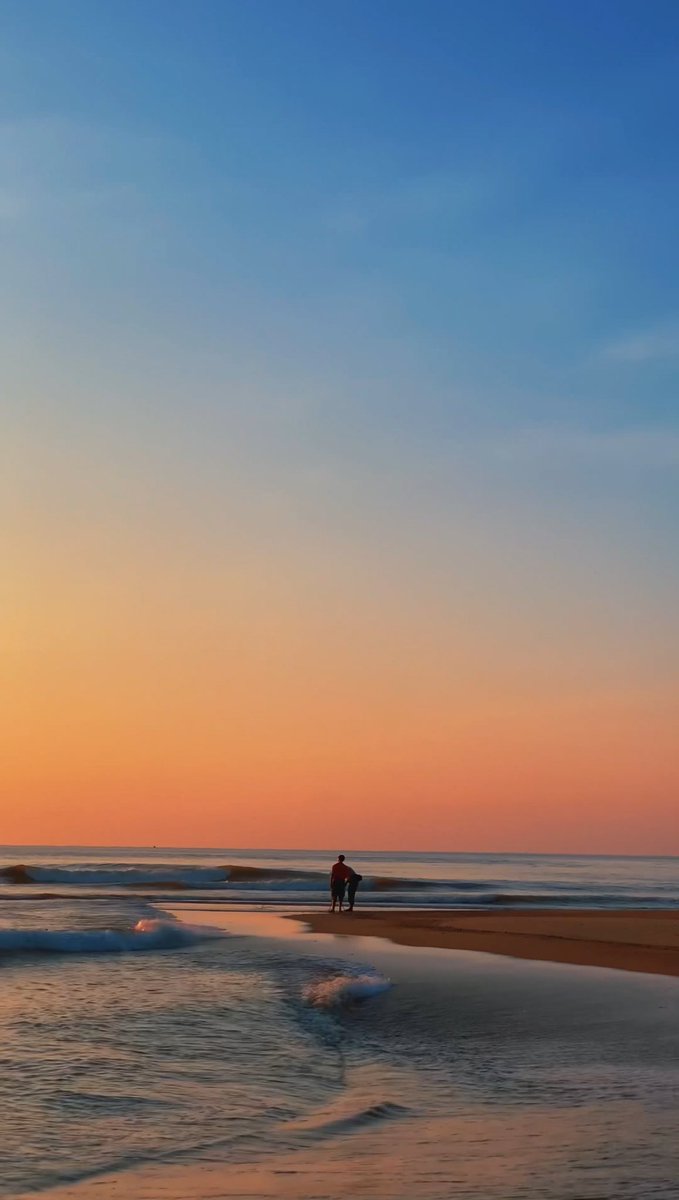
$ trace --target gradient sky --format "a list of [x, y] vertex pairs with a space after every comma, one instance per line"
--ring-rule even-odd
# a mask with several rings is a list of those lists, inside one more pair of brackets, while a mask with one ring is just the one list
[[0, 306], [2, 582], [1, 842], [82, 843], [679, 853], [679, 553], [679, 238], [679, 12], [676, 3], [359, 0], [0, 0]]

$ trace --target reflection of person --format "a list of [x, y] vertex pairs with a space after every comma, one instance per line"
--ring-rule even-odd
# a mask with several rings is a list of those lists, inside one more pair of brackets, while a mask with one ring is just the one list
[[351, 874], [350, 868], [345, 864], [345, 856], [340, 854], [331, 871], [330, 882], [330, 886], [332, 902], [331, 912], [335, 912], [337, 908], [342, 913], [346, 886]]
[[360, 883], [362, 882], [363, 877], [351, 868], [349, 868], [350, 875], [348, 881], [347, 889], [348, 911], [353, 911], [356, 893]]

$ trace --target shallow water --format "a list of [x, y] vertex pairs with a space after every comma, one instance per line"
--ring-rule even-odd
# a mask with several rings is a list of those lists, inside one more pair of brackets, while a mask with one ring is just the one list
[[13, 1195], [66, 1185], [83, 1200], [91, 1186], [98, 1194], [177, 1198], [187, 1194], [340, 1198], [349, 1190], [360, 1196], [440, 1198], [454, 1196], [499, 1200], [649, 1197], [677, 1200], [679, 1172], [676, 1131], [679, 1114], [679, 980], [447, 952], [409, 950], [371, 939], [312, 936], [269, 911], [228, 910], [223, 900], [201, 907], [194, 898], [169, 905], [117, 892], [92, 898], [72, 884], [69, 893], [46, 901], [9, 887], [0, 913], [9, 940], [0, 938], [0, 1098], [2, 1104], [0, 1192]]

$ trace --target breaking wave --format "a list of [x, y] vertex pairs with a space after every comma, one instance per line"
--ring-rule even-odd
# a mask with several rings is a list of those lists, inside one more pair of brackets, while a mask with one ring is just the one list
[[90, 930], [0, 929], [0, 954], [101, 954], [171, 950], [193, 945], [201, 941], [224, 936], [220, 931], [188, 926], [176, 921], [156, 919], [141, 919], [131, 929], [123, 930], [108, 929]]
[[[14, 888], [23, 888], [22, 899], [70, 897], [91, 899], [99, 893], [137, 894], [139, 899], [152, 892], [155, 902], [176, 900], [204, 902], [206, 897], [235, 904], [291, 905], [303, 908], [328, 897], [328, 871], [297, 866], [253, 865], [245, 862], [205, 865], [177, 862], [111, 862], [107, 860], [52, 863], [19, 862], [0, 866], [0, 900], [13, 899]], [[679, 894], [675, 880], [654, 890], [652, 882], [644, 887], [595, 880], [506, 879], [491, 875], [484, 879], [452, 878], [414, 878], [396, 874], [367, 874], [364, 865], [359, 899], [373, 907], [395, 906], [441, 908], [572, 908], [679, 907]]]
[[390, 989], [392, 985], [388, 979], [376, 972], [358, 975], [339, 974], [308, 984], [304, 991], [304, 997], [307, 1003], [316, 1008], [336, 1008], [364, 1001]]
[[[109, 867], [95, 866], [70, 867], [42, 866], [19, 863], [0, 868], [0, 882], [11, 885], [48, 884], [95, 888], [109, 887], [122, 888], [140, 887], [170, 890], [213, 889], [228, 886], [250, 889], [283, 890], [290, 888], [297, 890], [327, 890], [328, 872], [229, 864], [215, 867], [192, 867], [173, 864], [161, 865], [140, 865], [114, 864]], [[379, 891], [435, 889], [443, 885], [434, 881], [378, 876], [364, 876], [362, 890]]]
[[123, 864], [115, 864], [110, 867], [90, 866], [67, 868], [26, 864], [16, 864], [0, 868], [0, 880], [16, 885], [57, 884], [95, 888], [140, 886], [161, 887], [167, 889], [183, 889], [221, 886], [229, 880], [228, 868], [197, 868], [172, 865], [162, 866], [134, 866]]

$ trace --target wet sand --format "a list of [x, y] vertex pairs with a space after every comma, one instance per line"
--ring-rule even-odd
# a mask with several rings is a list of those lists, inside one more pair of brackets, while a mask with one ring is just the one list
[[402, 945], [475, 951], [534, 960], [600, 967], [679, 977], [679, 911], [614, 911], [508, 910], [502, 913], [455, 910], [437, 911], [355, 911], [350, 914], [306, 913], [295, 915], [314, 932], [353, 936], [382, 937]]
[[[572, 1158], [587, 1153], [597, 1160], [606, 1154], [605, 1132], [586, 1110], [576, 1116], [561, 1107], [552, 1113], [474, 1113], [455, 1119], [397, 1121], [379, 1128], [334, 1136], [295, 1149], [270, 1160], [235, 1163], [205, 1162], [183, 1166], [153, 1165], [53, 1189], [45, 1194], [48, 1200], [214, 1200], [341, 1200], [349, 1193], [360, 1200], [407, 1200], [424, 1197], [428, 1200], [514, 1200], [519, 1197], [563, 1200], [557, 1177], [569, 1178]], [[577, 1192], [578, 1197], [596, 1196], [597, 1200], [614, 1200], [604, 1188], [605, 1168], [600, 1172], [594, 1168], [596, 1192]], [[663, 1200], [670, 1194], [661, 1190], [656, 1194]]]

